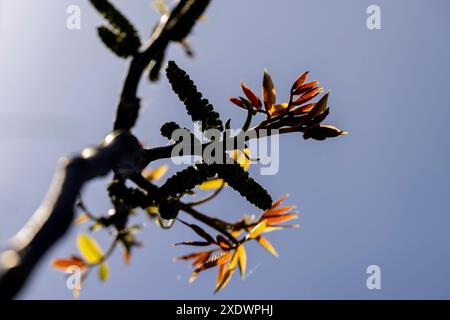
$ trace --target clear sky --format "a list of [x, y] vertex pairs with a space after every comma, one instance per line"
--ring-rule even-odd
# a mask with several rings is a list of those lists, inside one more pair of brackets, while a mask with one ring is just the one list
[[[188, 71], [224, 118], [232, 117], [235, 124], [241, 123], [245, 115], [227, 102], [229, 96], [240, 94], [239, 81], [244, 80], [253, 88], [260, 88], [263, 69], [268, 68], [281, 95], [287, 95], [289, 86], [299, 73], [307, 70], [331, 92], [329, 122], [350, 131], [349, 136], [323, 142], [304, 140], [298, 135], [282, 136], [280, 153], [281, 169], [276, 176], [259, 176], [255, 165], [250, 172], [276, 197], [290, 192], [289, 203], [296, 204], [301, 212], [301, 228], [268, 236], [281, 255], [273, 258], [255, 243], [248, 247], [248, 267], [254, 271], [242, 282], [236, 276], [222, 293], [213, 296], [215, 272], [204, 272], [193, 285], [187, 284], [190, 272], [185, 263], [172, 263], [172, 257], [189, 251], [169, 244], [193, 238], [192, 231], [177, 225], [170, 231], [161, 231], [151, 224], [139, 236], [146, 246], [135, 252], [131, 266], [126, 268], [119, 253], [111, 260], [112, 278], [104, 285], [92, 276], [82, 292], [81, 298], [115, 299], [280, 298], [288, 299], [331, 298], [450, 298], [450, 200], [449, 196], [450, 160], [448, 125], [450, 116], [448, 102], [450, 46], [448, 40], [450, 3], [445, 0], [340, 0], [271, 0], [213, 0], [205, 22], [199, 23], [191, 38], [197, 55], [195, 60], [186, 59], [180, 47], [172, 46], [168, 55]], [[31, 215], [44, 195], [59, 157], [100, 141], [109, 131], [127, 63], [115, 57], [97, 40], [95, 27], [101, 23], [101, 17], [83, 0], [0, 0], [0, 212], [0, 243], [5, 243]], [[189, 119], [164, 77], [156, 86], [143, 81], [140, 90], [144, 108], [135, 132], [149, 147], [167, 143], [158, 133], [161, 125], [171, 119], [189, 127]], [[50, 259], [76, 253], [75, 238], [85, 227], [76, 227], [47, 255], [21, 298], [70, 299], [72, 293], [65, 288], [64, 276], [49, 267]], [[201, 210], [231, 220], [244, 214], [259, 212], [230, 190]], [[113, 1], [138, 27], [142, 36], [147, 36], [157, 18], [148, 1]], [[104, 187], [107, 179], [91, 183], [83, 193], [94, 212], [105, 212], [109, 206]], [[66, 9], [72, 3], [82, 8], [82, 30], [71, 31], [66, 28]], [[366, 9], [371, 3], [381, 6], [382, 30], [369, 31], [366, 26]], [[366, 286], [366, 267], [373, 264], [380, 265], [382, 273], [382, 290], [368, 290]], [[105, 247], [108, 236], [100, 231], [98, 239]]]

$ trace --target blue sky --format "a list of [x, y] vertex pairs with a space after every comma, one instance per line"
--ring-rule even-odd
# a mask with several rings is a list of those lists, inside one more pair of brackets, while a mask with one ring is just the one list
[[[349, 136], [323, 142], [304, 140], [298, 135], [282, 136], [280, 153], [281, 168], [276, 176], [259, 176], [256, 166], [250, 172], [276, 197], [290, 192], [289, 203], [296, 204], [301, 212], [301, 228], [271, 235], [271, 239], [281, 256], [275, 259], [255, 244], [249, 246], [249, 269], [255, 270], [244, 282], [234, 278], [220, 295], [212, 295], [215, 272], [204, 272], [192, 286], [187, 282], [190, 272], [185, 263], [172, 263], [172, 257], [188, 251], [169, 245], [194, 236], [185, 228], [176, 225], [169, 233], [150, 225], [139, 236], [146, 246], [135, 253], [131, 267], [124, 266], [119, 253], [111, 259], [112, 279], [104, 285], [92, 277], [82, 292], [81, 299], [193, 299], [234, 298], [241, 299], [450, 298], [450, 225], [448, 125], [450, 114], [446, 96], [450, 74], [448, 34], [450, 26], [448, 1], [388, 0], [316, 0], [244, 0], [216, 1], [209, 8], [206, 21], [196, 26], [191, 40], [197, 54], [194, 60], [186, 58], [180, 47], [172, 46], [168, 55], [188, 71], [224, 118], [232, 118], [234, 123], [241, 123], [245, 115], [227, 102], [228, 96], [240, 94], [239, 81], [244, 80], [253, 88], [259, 88], [264, 68], [268, 68], [282, 97], [296, 76], [306, 70], [326, 88], [331, 90], [329, 122], [350, 131]], [[0, 147], [4, 154], [0, 159], [0, 243], [5, 243], [36, 209], [50, 181], [58, 158], [101, 140], [109, 131], [127, 63], [115, 57], [97, 40], [95, 28], [102, 20], [85, 0], [46, 0], [26, 1], [0, 0]], [[163, 77], [155, 86], [143, 81], [139, 93], [143, 100], [143, 111], [135, 132], [148, 146], [155, 146], [167, 143], [158, 133], [163, 122], [175, 121], [189, 127], [189, 119]], [[21, 298], [70, 299], [72, 294], [65, 288], [64, 276], [48, 267], [51, 259], [75, 252], [75, 237], [85, 227], [74, 227], [63, 241], [57, 244], [42, 263]], [[205, 206], [203, 211], [230, 219], [258, 211], [232, 191], [227, 191], [215, 202]], [[114, 1], [138, 27], [142, 36], [148, 35], [157, 18], [148, 1]], [[109, 208], [104, 188], [107, 178], [91, 183], [84, 192], [87, 201], [94, 211], [103, 212]], [[82, 29], [75, 31], [66, 30], [66, 8], [73, 3], [82, 8]], [[382, 30], [369, 31], [366, 26], [366, 9], [371, 3], [381, 6]], [[380, 265], [382, 273], [382, 290], [368, 290], [366, 286], [366, 267], [373, 264]], [[98, 233], [99, 241], [106, 247], [107, 234]]]

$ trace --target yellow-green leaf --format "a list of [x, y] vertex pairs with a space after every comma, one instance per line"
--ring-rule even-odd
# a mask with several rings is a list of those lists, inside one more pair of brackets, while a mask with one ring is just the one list
[[100, 280], [104, 282], [108, 280], [110, 272], [110, 270], [108, 264], [104, 262], [105, 263], [100, 264], [99, 268], [98, 269], [98, 275]]
[[273, 255], [277, 257], [279, 256], [276, 250], [275, 249], [267, 239], [263, 237], [259, 236], [256, 240], [257, 240], [260, 245], [261, 245]]
[[102, 259], [103, 255], [103, 253], [100, 247], [95, 240], [88, 235], [84, 234], [82, 234], [78, 236], [77, 241], [78, 249], [80, 253], [88, 263], [92, 264], [96, 264], [97, 263]]
[[223, 179], [218, 179], [218, 178], [216, 179], [212, 179], [205, 182], [197, 186], [199, 189], [206, 190], [216, 189], [221, 188], [224, 183]]
[[238, 255], [238, 261], [241, 277], [242, 278], [244, 278], [246, 269], [247, 259], [246, 251], [244, 245], [239, 245], [237, 249]]

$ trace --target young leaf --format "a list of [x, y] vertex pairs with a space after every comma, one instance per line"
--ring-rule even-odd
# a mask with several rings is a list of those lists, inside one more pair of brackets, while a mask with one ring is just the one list
[[222, 248], [220, 249], [226, 250], [230, 249], [232, 245], [231, 244], [226, 238], [221, 235], [217, 235], [216, 239], [216, 243]]
[[56, 259], [52, 261], [52, 267], [57, 270], [62, 272], [66, 272], [69, 267], [76, 266], [82, 270], [86, 269], [86, 263], [81, 259], [77, 257], [72, 257], [68, 259]]
[[220, 283], [217, 284], [215, 291], [215, 293], [217, 293], [221, 290], [227, 285], [233, 274], [235, 270], [238, 260], [238, 255], [237, 251], [235, 251], [228, 266], [226, 271], [223, 276]]
[[237, 249], [238, 256], [238, 260], [241, 277], [242, 278], [244, 278], [246, 269], [247, 261], [247, 256], [246, 251], [244, 245], [239, 245]]
[[271, 77], [267, 70], [265, 70], [263, 80], [263, 88], [262, 92], [264, 104], [267, 111], [269, 112], [270, 108], [271, 110], [275, 104], [276, 100], [276, 91]]
[[88, 215], [85, 213], [82, 214], [75, 220], [74, 224], [78, 225], [81, 224], [82, 224], [90, 220]]
[[273, 216], [277, 216], [282, 215], [292, 210], [293, 209], [295, 209], [295, 206], [286, 206], [284, 207], [274, 207], [270, 209], [263, 213], [262, 218], [267, 218]]
[[231, 102], [236, 105], [240, 107], [245, 109], [245, 106], [242, 100], [238, 98], [234, 97], [232, 97], [230, 98], [230, 102]]
[[256, 109], [260, 110], [262, 106], [262, 104], [258, 96], [242, 81], [241, 82], [241, 87], [244, 93], [251, 103]]
[[146, 173], [146, 179], [150, 181], [157, 181], [161, 179], [166, 173], [168, 170], [168, 165], [164, 164]]
[[109, 267], [107, 263], [101, 263], [98, 269], [98, 275], [100, 280], [104, 282], [106, 282], [109, 278], [109, 276], [110, 272]]
[[222, 187], [224, 183], [223, 179], [214, 178], [204, 182], [196, 187], [200, 188], [198, 189], [205, 190], [218, 189]]
[[267, 220], [263, 220], [260, 222], [251, 229], [246, 237], [246, 239], [253, 239], [257, 237], [263, 232], [266, 227]]
[[256, 238], [256, 239], [260, 245], [261, 245], [273, 255], [276, 257], [278, 257], [279, 256], [275, 249], [267, 239], [261, 236], [260, 236]]
[[79, 251], [86, 261], [91, 264], [95, 264], [99, 262], [102, 258], [103, 257], [103, 253], [100, 247], [95, 240], [88, 235], [84, 234], [80, 234], [77, 239], [77, 243]]
[[246, 171], [247, 171], [250, 165], [250, 153], [248, 148], [247, 147], [244, 151], [238, 150], [233, 150], [231, 153], [231, 157], [239, 164], [240, 164], [242, 168]]
[[305, 72], [297, 78], [292, 87], [291, 92], [293, 92], [295, 95], [295, 91], [301, 87], [304, 83], [305, 82], [307, 77], [309, 73], [307, 70], [306, 72]]

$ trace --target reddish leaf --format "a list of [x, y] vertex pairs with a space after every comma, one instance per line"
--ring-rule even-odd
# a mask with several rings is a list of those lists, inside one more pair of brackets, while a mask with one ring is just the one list
[[292, 90], [291, 90], [293, 93], [303, 85], [306, 80], [307, 77], [309, 73], [308, 71], [306, 72], [305, 72], [297, 78], [292, 87]]
[[293, 93], [295, 95], [300, 95], [308, 91], [312, 88], [313, 88], [318, 85], [319, 85], [319, 81], [312, 81], [297, 88]]
[[52, 261], [52, 267], [57, 270], [62, 272], [66, 272], [69, 267], [71, 267], [75, 266], [81, 269], [82, 270], [86, 269], [87, 265], [86, 264], [81, 258], [76, 257], [72, 257], [68, 259], [56, 259]]
[[246, 96], [250, 101], [253, 106], [259, 110], [261, 109], [262, 105], [262, 104], [258, 96], [242, 81], [241, 82], [241, 86], [243, 91]]
[[230, 100], [232, 103], [240, 107], [245, 109], [245, 105], [244, 104], [240, 99], [235, 97], [231, 97]]

